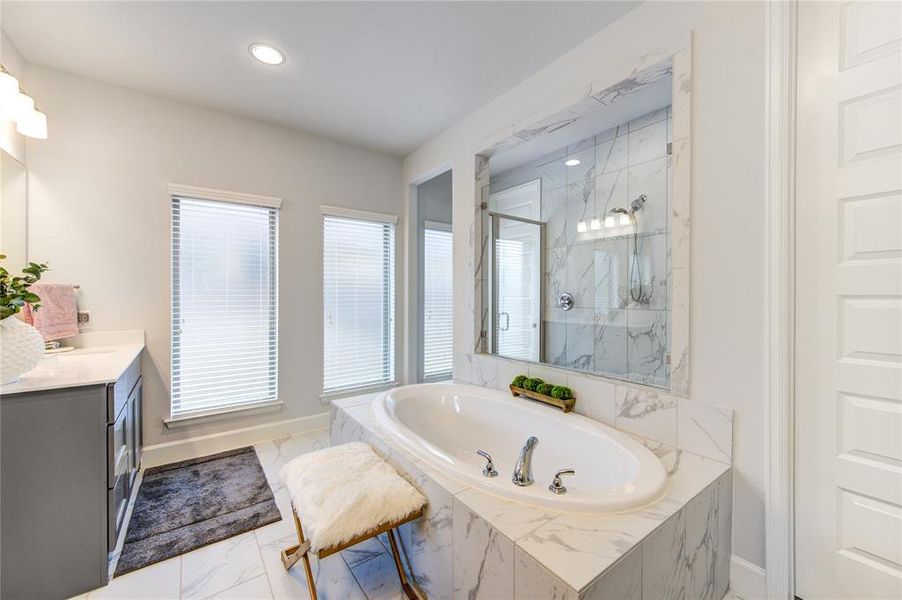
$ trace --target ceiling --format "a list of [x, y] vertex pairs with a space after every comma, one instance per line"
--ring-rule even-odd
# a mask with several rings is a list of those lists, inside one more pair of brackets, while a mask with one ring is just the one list
[[[640, 2], [22, 2], [2, 0], [2, 26], [26, 61], [116, 84], [291, 127], [319, 135], [402, 156], [624, 15]], [[285, 65], [267, 67], [250, 58], [247, 48], [253, 42], [270, 43], [288, 55]]]

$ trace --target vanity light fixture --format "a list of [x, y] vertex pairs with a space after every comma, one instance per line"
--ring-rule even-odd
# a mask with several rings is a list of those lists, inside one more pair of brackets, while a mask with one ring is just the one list
[[605, 219], [604, 226], [607, 228], [611, 228], [615, 226], [615, 220], [613, 216], [607, 216]]
[[564, 164], [567, 166], [576, 166], [578, 165], [582, 162], [578, 159], [572, 158], [574, 159], [570, 159], [566, 160]]
[[579, 233], [583, 233], [587, 232], [587, 225], [585, 221], [579, 221], [577, 225], [577, 232]]
[[629, 225], [630, 223], [630, 218], [628, 214], [622, 214], [620, 215], [619, 224], [622, 225]]
[[19, 89], [19, 81], [8, 72], [4, 66], [0, 64], [0, 119], [16, 122], [16, 129], [20, 134], [37, 139], [47, 139], [47, 116], [36, 108], [33, 98]]
[[259, 43], [255, 43], [249, 46], [249, 51], [252, 56], [259, 61], [265, 64], [274, 66], [283, 64], [285, 61], [285, 55], [280, 51], [274, 47], [266, 44]]
[[594, 217], [590, 222], [590, 229], [594, 231], [601, 229], [601, 221], [596, 217]]

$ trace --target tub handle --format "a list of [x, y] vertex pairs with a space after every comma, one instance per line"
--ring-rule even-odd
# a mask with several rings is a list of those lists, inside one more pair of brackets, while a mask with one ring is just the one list
[[552, 482], [549, 486], [550, 491], [555, 494], [564, 494], [567, 492], [567, 488], [563, 484], [561, 480], [561, 476], [566, 475], [575, 475], [575, 469], [564, 469], [557, 472], [554, 477]]
[[476, 453], [486, 459], [487, 463], [485, 467], [482, 472], [483, 476], [490, 478], [496, 477], [499, 474], [494, 465], [492, 457], [486, 452], [482, 450], [477, 450]]

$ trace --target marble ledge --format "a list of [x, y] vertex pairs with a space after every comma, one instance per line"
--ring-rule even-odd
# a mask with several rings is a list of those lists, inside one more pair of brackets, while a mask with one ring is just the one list
[[484, 520], [501, 538], [492, 540], [493, 545], [511, 543], [517, 563], [534, 562], [546, 570], [553, 585], [568, 590], [567, 597], [583, 596], [609, 570], [672, 517], [679, 513], [704, 491], [730, 471], [728, 464], [635, 436], [662, 459], [670, 477], [666, 495], [654, 504], [631, 512], [615, 514], [567, 513], [513, 501], [490, 494], [450, 476], [419, 460], [393, 440], [376, 422], [371, 406], [372, 395], [356, 400], [348, 398], [333, 402], [332, 425], [332, 444], [358, 440], [367, 442], [403, 475], [418, 487], [437, 486], [449, 496], [449, 505], [459, 506]]

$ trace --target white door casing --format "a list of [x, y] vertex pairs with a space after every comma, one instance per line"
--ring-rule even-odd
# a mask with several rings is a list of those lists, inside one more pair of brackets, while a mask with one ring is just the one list
[[895, 2], [856, 2], [800, 2], [798, 15], [797, 214], [795, 475], [796, 595], [806, 600], [825, 598], [902, 598], [902, 4]]

